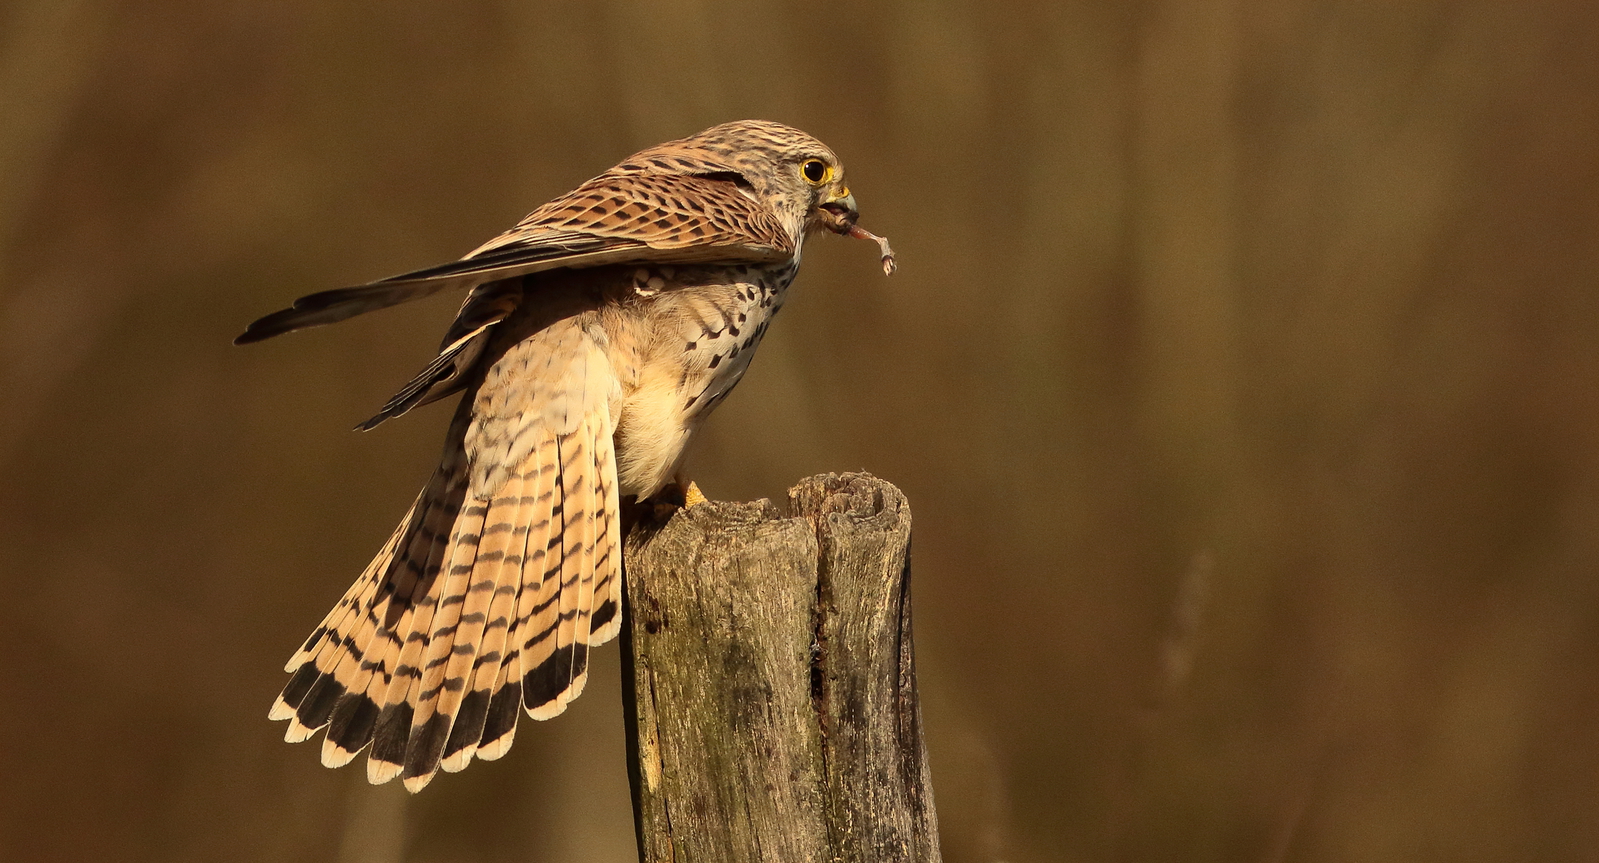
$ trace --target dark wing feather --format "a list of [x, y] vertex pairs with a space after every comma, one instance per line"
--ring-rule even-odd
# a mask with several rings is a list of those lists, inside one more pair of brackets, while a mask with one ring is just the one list
[[235, 344], [248, 344], [296, 330], [337, 322], [364, 313], [417, 299], [451, 288], [469, 287], [560, 267], [588, 267], [631, 262], [690, 263], [709, 261], [777, 261], [793, 255], [792, 238], [773, 215], [732, 181], [683, 175], [606, 175], [600, 176], [536, 210], [511, 230], [458, 261], [400, 275], [365, 285], [310, 294], [295, 301], [291, 307], [260, 318], [235, 339]]
[[376, 415], [357, 426], [357, 430], [365, 431], [418, 407], [451, 395], [466, 386], [469, 372], [488, 343], [492, 328], [511, 314], [522, 301], [523, 280], [517, 278], [487, 283], [474, 288], [467, 298], [441, 345], [438, 356], [386, 403]]
[[235, 344], [249, 344], [299, 329], [334, 323], [368, 312], [430, 296], [446, 289], [467, 287], [561, 266], [591, 266], [628, 256], [644, 246], [639, 242], [561, 233], [539, 238], [538, 244], [520, 245], [392, 277], [368, 284], [313, 293], [295, 300], [292, 306], [257, 319], [235, 340]]

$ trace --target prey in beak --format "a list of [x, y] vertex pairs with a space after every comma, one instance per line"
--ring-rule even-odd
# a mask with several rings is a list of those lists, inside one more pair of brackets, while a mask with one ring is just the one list
[[817, 207], [821, 212], [823, 225], [835, 233], [853, 238], [871, 240], [877, 243], [880, 249], [882, 264], [885, 275], [891, 275], [896, 271], [897, 266], [894, 254], [887, 240], [868, 231], [856, 224], [859, 214], [852, 194], [846, 187]]

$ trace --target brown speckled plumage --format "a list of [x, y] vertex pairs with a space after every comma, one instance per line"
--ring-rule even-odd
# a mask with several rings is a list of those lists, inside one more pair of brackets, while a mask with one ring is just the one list
[[300, 741], [326, 726], [322, 762], [340, 767], [369, 745], [368, 776], [375, 783], [401, 776], [412, 792], [426, 785], [439, 768], [459, 771], [475, 756], [496, 759], [509, 749], [520, 710], [540, 719], [557, 715], [585, 686], [588, 648], [615, 637], [621, 622], [620, 498], [646, 499], [676, 481], [688, 439], [740, 379], [796, 272], [805, 235], [822, 228], [859, 237], [854, 204], [834, 154], [809, 135], [781, 124], [745, 120], [650, 148], [533, 212], [515, 227], [457, 262], [361, 286], [313, 294], [250, 325], [240, 344], [335, 321], [453, 287], [470, 290], [435, 359], [362, 428], [462, 391], [440, 466], [383, 549], [285, 667], [293, 675], [269, 715], [290, 721], [286, 739]]

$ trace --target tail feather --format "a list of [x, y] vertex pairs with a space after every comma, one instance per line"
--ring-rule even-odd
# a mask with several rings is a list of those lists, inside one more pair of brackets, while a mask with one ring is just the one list
[[473, 472], [460, 441], [471, 415], [464, 404], [451, 431], [452, 450], [382, 551], [289, 662], [292, 677], [269, 715], [289, 721], [288, 739], [301, 741], [326, 726], [321, 759], [330, 766], [342, 766], [371, 744], [366, 773], [375, 785], [402, 776], [409, 791], [423, 788], [439, 770], [462, 770], [473, 757], [495, 760], [509, 749], [520, 709], [539, 720], [559, 714], [587, 683], [587, 648], [613, 637], [619, 627], [620, 584], [619, 513], [610, 421], [603, 405], [567, 435], [529, 428], [539, 438], [488, 499], [479, 499], [471, 489]]
[[420, 494], [403, 520], [379, 553], [330, 611], [314, 631], [283, 667], [285, 672], [295, 673], [308, 661], [313, 660], [321, 650], [340, 641], [342, 637], [339, 633], [369, 600], [379, 583], [374, 577], [381, 565], [391, 558], [406, 534], [406, 527], [423, 500]]
[[473, 500], [467, 503], [451, 537], [451, 552], [441, 573], [442, 587], [429, 593], [434, 608], [431, 620], [417, 629], [423, 636], [413, 679], [405, 699], [412, 709], [411, 727], [408, 733], [404, 777], [408, 781], [430, 774], [429, 765], [437, 759], [436, 751], [429, 759], [429, 751], [442, 750], [449, 717], [436, 715], [437, 705], [444, 686], [446, 667], [457, 644], [464, 603], [472, 587], [481, 540], [492, 505], [491, 501]]
[[[477, 541], [487, 509], [487, 502], [471, 500], [469, 494], [448, 536], [445, 555], [436, 564], [430, 557], [428, 565], [433, 574], [425, 594], [415, 604], [409, 627], [398, 630], [407, 633], [378, 719], [370, 761], [382, 761], [383, 767], [369, 767], [369, 777], [375, 773], [390, 778], [403, 772], [424, 680], [425, 667], [435, 623], [441, 616], [442, 601], [446, 591], [470, 574]], [[442, 608], [442, 616], [447, 619], [456, 605]], [[457, 566], [465, 566], [464, 573], [451, 571]]]
[[570, 575], [576, 579], [578, 587], [570, 645], [572, 649], [569, 691], [562, 694], [561, 700], [568, 703], [579, 696], [585, 687], [588, 677], [587, 654], [590, 637], [590, 627], [595, 596], [598, 528], [599, 520], [604, 517], [601, 498], [595, 482], [589, 480], [594, 474], [594, 451], [597, 443], [591, 426], [579, 440], [587, 442], [575, 459], [579, 478], [575, 492], [582, 505], [583, 514], [576, 523], [580, 550]]
[[[581, 691], [587, 679], [586, 635], [587, 611], [585, 593], [592, 599], [592, 571], [585, 568], [592, 566], [592, 500], [583, 485], [567, 488], [560, 560], [560, 612], [555, 651], [550, 660], [554, 664], [546, 680], [554, 693], [546, 705], [555, 715], [564, 711], [566, 704]], [[590, 456], [581, 434], [561, 439], [560, 448], [563, 482], [576, 478]]]
[[526, 470], [515, 470], [495, 497], [483, 505], [485, 513], [477, 535], [459, 535], [429, 642], [407, 750], [404, 775], [409, 789], [420, 790], [436, 772], [466, 696], [466, 688], [488, 620], [489, 606], [500, 584], [506, 558], [516, 527], [515, 519], [520, 510]]
[[392, 607], [398, 597], [412, 597], [417, 591], [423, 573], [409, 570], [395, 573], [395, 552], [403, 536], [415, 544], [421, 534], [405, 537], [415, 523], [425, 522], [427, 515], [440, 505], [440, 500], [426, 489], [396, 531], [396, 537], [376, 560], [382, 562], [384, 577], [368, 579], [366, 590], [356, 597], [355, 618], [344, 661], [334, 671], [334, 677], [345, 682], [343, 692], [327, 718], [327, 729], [321, 754], [323, 764], [334, 768], [351, 761], [370, 738], [379, 712], [377, 703], [372, 696], [375, 681], [388, 682], [395, 637], [373, 608], [387, 592]]
[[517, 719], [521, 711], [521, 664], [518, 656], [510, 656], [500, 667], [493, 684], [480, 738], [476, 745], [476, 757], [490, 761], [499, 759], [508, 751], [514, 741]]
[[[335, 744], [353, 756], [370, 741], [372, 747], [367, 766], [368, 780], [377, 785], [394, 778], [400, 771], [410, 720], [410, 707], [402, 699], [411, 682], [409, 654], [414, 654], [434, 607], [430, 599], [438, 588], [440, 570], [449, 551], [453, 526], [463, 511], [468, 486], [464, 455], [451, 449], [424, 493], [426, 504], [404, 527], [408, 534], [403, 553], [385, 562], [386, 579], [370, 610], [379, 624], [379, 654], [371, 663], [362, 701], [352, 708], [352, 722], [335, 737]], [[466, 422], [459, 416], [450, 436], [453, 441]]]
[[487, 544], [480, 552], [480, 559], [490, 563], [500, 555], [492, 593], [484, 604], [484, 619], [475, 653], [468, 668], [464, 662], [450, 672], [464, 681], [457, 710], [445, 703], [439, 707], [441, 713], [456, 713], [439, 765], [448, 772], [456, 772], [464, 768], [476, 753], [484, 731], [496, 683], [500, 676], [507, 644], [507, 634], [522, 580], [522, 567], [527, 553], [527, 538], [531, 531], [541, 469], [535, 465], [527, 465], [508, 482], [506, 512], [496, 511], [485, 531]]
[[404, 533], [404, 522], [390, 539], [380, 554], [334, 607], [285, 667], [293, 676], [269, 712], [269, 719], [291, 719], [285, 738], [290, 742], [299, 742], [310, 737], [332, 711], [342, 691], [337, 672], [342, 660], [353, 650], [358, 657], [365, 648], [354, 636], [362, 620], [362, 609], [367, 607], [379, 583], [373, 576], [383, 561], [393, 553]]
[[599, 482], [595, 487], [597, 511], [593, 520], [596, 531], [593, 600], [593, 611], [589, 621], [590, 631], [587, 642], [591, 647], [605, 644], [620, 632], [622, 596], [621, 543], [622, 533], [618, 484], [614, 469], [608, 468], [615, 463], [613, 437], [601, 434], [595, 437], [594, 470]]
[[537, 480], [533, 488], [533, 506], [524, 540], [523, 563], [517, 594], [510, 606], [504, 641], [504, 656], [499, 670], [494, 676], [490, 700], [478, 744], [478, 758], [495, 760], [503, 756], [514, 740], [517, 720], [522, 710], [522, 682], [524, 674], [524, 653], [521, 646], [531, 610], [544, 587], [548, 545], [554, 525], [552, 510], [556, 501], [558, 469], [554, 462], [534, 455], [529, 462], [538, 464]]
[[489, 699], [479, 737], [475, 744], [477, 757], [486, 760], [497, 760], [508, 751], [514, 740], [517, 722], [521, 709], [521, 687], [522, 665], [519, 651], [514, 647], [515, 632], [509, 628], [515, 624], [517, 603], [527, 588], [524, 583], [509, 607], [509, 621], [504, 643], [504, 655], [488, 689]]
[[[378, 559], [385, 565], [386, 579], [371, 579], [369, 592], [363, 595], [361, 619], [354, 640], [356, 647], [353, 653], [358, 663], [349, 675], [348, 691], [339, 700], [329, 718], [321, 755], [322, 763], [330, 767], [344, 766], [372, 739], [379, 712], [379, 700], [392, 680], [391, 670], [398, 652], [398, 640], [393, 630], [374, 610], [380, 587], [387, 594], [391, 609], [411, 600], [423, 575], [420, 570], [399, 566], [393, 551], [399, 547], [395, 540]], [[409, 552], [421, 547], [420, 558], [426, 560], [433, 554], [436, 539], [429, 544], [429, 533], [416, 529], [442, 501], [448, 507], [447, 498], [429, 494], [427, 489], [398, 529], [396, 534], [410, 539]]]
[[561, 569], [565, 528], [565, 509], [569, 503], [564, 491], [565, 473], [560, 462], [556, 439], [552, 437], [535, 450], [535, 457], [554, 465], [547, 515], [543, 515], [542, 547], [536, 549], [537, 582], [529, 580], [519, 601], [515, 644], [521, 666], [518, 682], [523, 706], [534, 719], [546, 719], [558, 714], [559, 710], [538, 712], [564, 688], [565, 681], [553, 689], [548, 679], [554, 665], [555, 633], [560, 621], [560, 601], [564, 591]]

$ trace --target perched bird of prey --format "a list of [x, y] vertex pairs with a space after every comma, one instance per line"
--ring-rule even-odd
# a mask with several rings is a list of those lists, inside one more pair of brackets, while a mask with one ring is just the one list
[[515, 227], [455, 262], [355, 287], [314, 293], [252, 323], [235, 343], [250, 343], [460, 287], [469, 292], [435, 359], [359, 429], [462, 392], [439, 467], [381, 551], [286, 665], [292, 676], [269, 715], [289, 722], [286, 740], [301, 741], [326, 726], [321, 758], [328, 767], [345, 765], [370, 743], [367, 776], [375, 784], [400, 776], [414, 793], [440, 769], [459, 771], [474, 757], [496, 760], [510, 748], [521, 708], [538, 720], [558, 715], [585, 687], [588, 648], [614, 638], [621, 624], [621, 499], [697, 493], [679, 474], [686, 444], [743, 374], [796, 273], [806, 235], [823, 229], [880, 242], [885, 272], [894, 268], [887, 243], [856, 226], [857, 208], [836, 155], [798, 129], [771, 122], [742, 120], [647, 149], [531, 213]]

